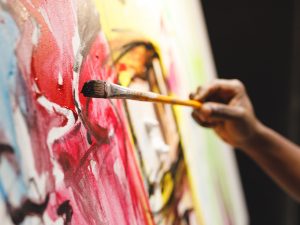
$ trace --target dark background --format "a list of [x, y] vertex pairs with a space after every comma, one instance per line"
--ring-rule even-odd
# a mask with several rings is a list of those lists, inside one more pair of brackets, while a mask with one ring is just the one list
[[[250, 1], [240, 0], [202, 0], [203, 7], [214, 57], [219, 76], [223, 78], [237, 78], [244, 82], [255, 108], [256, 114], [261, 121], [278, 132], [299, 144], [300, 112], [299, 82], [300, 72], [300, 14], [300, 2], [295, 0], [254, 0]], [[251, 225], [300, 225], [299, 206], [274, 184], [254, 163], [239, 151], [236, 151], [241, 177], [246, 199]]]

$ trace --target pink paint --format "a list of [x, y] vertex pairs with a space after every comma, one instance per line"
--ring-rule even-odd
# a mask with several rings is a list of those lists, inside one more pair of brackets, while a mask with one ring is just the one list
[[179, 87], [176, 74], [176, 70], [174, 62], [171, 62], [169, 66], [169, 68], [168, 81], [167, 79], [169, 89], [173, 92], [175, 93], [178, 92], [178, 87]]
[[[31, 151], [35, 159], [36, 170], [41, 175], [45, 173], [47, 177], [46, 190], [39, 190], [45, 195], [50, 193], [50, 200], [45, 213], [54, 221], [59, 218], [58, 209], [67, 200], [72, 208], [72, 224], [126, 224], [131, 225], [154, 224], [149, 214], [149, 205], [137, 164], [135, 158], [132, 144], [129, 140], [128, 127], [121, 100], [112, 102], [106, 100], [88, 99], [80, 95], [79, 100], [82, 111], [78, 115], [72, 90], [73, 69], [75, 61], [73, 53], [72, 39], [77, 31], [77, 27], [75, 10], [76, 6], [70, 1], [34, 1], [30, 4], [24, 0], [17, 3], [11, 0], [10, 7], [17, 10], [20, 5], [24, 6], [31, 18], [23, 21], [20, 14], [13, 14], [15, 18], [22, 33], [17, 52], [20, 70], [26, 85], [26, 101], [30, 107], [26, 117], [32, 145]], [[79, 92], [85, 82], [91, 79], [98, 79], [116, 81], [114, 70], [106, 65], [106, 60], [109, 54], [108, 46], [103, 34], [99, 32], [92, 45], [79, 70]], [[49, 144], [49, 133], [53, 128], [65, 128], [74, 116], [76, 122], [62, 135]], [[44, 97], [57, 107], [72, 110], [68, 117], [53, 107], [48, 109], [38, 101], [40, 97]], [[58, 183], [54, 169], [54, 162], [58, 163], [58, 169], [63, 173], [63, 181]], [[37, 28], [39, 29], [38, 41], [36, 45], [32, 43], [32, 36]], [[58, 79], [58, 74], [62, 75], [62, 80]]]

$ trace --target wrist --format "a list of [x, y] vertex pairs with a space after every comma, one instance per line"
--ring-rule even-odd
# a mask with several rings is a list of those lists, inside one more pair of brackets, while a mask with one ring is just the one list
[[268, 128], [258, 120], [257, 119], [253, 125], [253, 126], [251, 134], [244, 143], [240, 146], [239, 146], [243, 152], [248, 153], [252, 153], [260, 149], [261, 147], [261, 146], [265, 145], [265, 140], [268, 132]]

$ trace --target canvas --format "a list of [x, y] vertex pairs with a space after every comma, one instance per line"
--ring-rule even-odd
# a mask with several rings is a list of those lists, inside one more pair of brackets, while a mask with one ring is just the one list
[[135, 89], [188, 98], [189, 93], [198, 86], [214, 78], [215, 72], [200, 6], [196, 0], [185, 1], [181, 0], [77, 0], [49, 1], [31, 0], [0, 0], [0, 113], [0, 210], [1, 224], [164, 224], [239, 224], [247, 224], [247, 216], [234, 159], [230, 149], [211, 132], [200, 128], [190, 117], [191, 109], [168, 105], [129, 101], [85, 98], [80, 92], [87, 80], [105, 80]]

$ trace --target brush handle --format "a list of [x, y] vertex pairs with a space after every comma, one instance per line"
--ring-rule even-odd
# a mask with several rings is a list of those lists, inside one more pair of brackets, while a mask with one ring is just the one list
[[144, 92], [135, 90], [118, 85], [110, 83], [106, 83], [106, 88], [107, 98], [124, 99], [153, 102], [170, 104], [174, 104], [188, 106], [196, 108], [199, 108], [203, 105], [199, 102], [194, 100], [185, 100], [179, 99], [175, 97], [162, 95], [156, 93], [150, 92]]
[[149, 99], [149, 101], [156, 102], [171, 104], [175, 104], [179, 105], [188, 106], [196, 108], [199, 108], [203, 105], [199, 102], [194, 100], [187, 100], [179, 99], [175, 97], [169, 96], [159, 95], [159, 93], [155, 99]]

